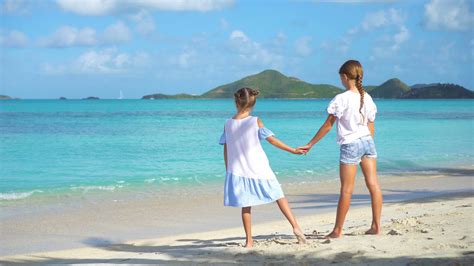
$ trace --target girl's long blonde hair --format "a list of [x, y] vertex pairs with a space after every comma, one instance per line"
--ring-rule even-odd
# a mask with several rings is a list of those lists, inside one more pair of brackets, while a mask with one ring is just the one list
[[362, 85], [363, 75], [363, 70], [362, 66], [359, 61], [355, 60], [348, 60], [341, 66], [339, 70], [339, 74], [345, 74], [349, 79], [354, 80], [355, 80], [355, 84], [359, 92], [360, 96], [360, 105], [359, 112], [361, 115], [363, 119], [362, 121], [364, 121], [364, 115], [362, 114], [362, 110], [364, 103], [364, 98], [365, 90], [364, 90]]

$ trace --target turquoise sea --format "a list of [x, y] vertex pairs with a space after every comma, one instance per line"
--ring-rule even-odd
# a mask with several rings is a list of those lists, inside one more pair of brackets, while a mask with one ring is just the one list
[[[234, 114], [233, 100], [130, 100], [13, 100], [0, 102], [0, 202], [15, 202], [42, 196], [50, 197], [88, 192], [109, 193], [143, 190], [160, 192], [172, 187], [191, 188], [223, 184], [225, 172], [221, 147], [218, 143], [225, 120]], [[378, 165], [379, 175], [394, 173], [400, 174], [421, 171], [435, 171], [460, 166], [472, 166], [474, 155], [474, 100], [376, 100], [378, 110], [375, 141], [379, 156]], [[330, 100], [275, 100], [259, 99], [253, 115], [260, 117], [266, 126], [287, 144], [295, 146], [305, 144], [313, 135], [327, 116], [325, 109]], [[331, 180], [338, 178], [338, 147], [335, 141], [335, 127], [329, 135], [314, 147], [308, 156], [291, 155], [265, 143], [264, 148], [281, 183]]]

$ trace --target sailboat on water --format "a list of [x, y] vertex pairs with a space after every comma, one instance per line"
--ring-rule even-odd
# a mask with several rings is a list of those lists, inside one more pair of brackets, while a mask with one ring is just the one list
[[120, 90], [120, 94], [118, 99], [121, 99], [119, 100], [123, 99], [123, 95], [122, 90]]

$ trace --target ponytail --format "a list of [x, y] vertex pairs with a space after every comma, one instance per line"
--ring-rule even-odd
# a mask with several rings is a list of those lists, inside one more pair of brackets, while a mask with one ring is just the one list
[[362, 121], [365, 121], [365, 118], [363, 114], [362, 115], [362, 110], [364, 103], [364, 96], [365, 92], [362, 86], [362, 73], [360, 76], [359, 73], [356, 77], [356, 81], [355, 84], [359, 92], [360, 96], [360, 104], [359, 113], [360, 113], [362, 117]]

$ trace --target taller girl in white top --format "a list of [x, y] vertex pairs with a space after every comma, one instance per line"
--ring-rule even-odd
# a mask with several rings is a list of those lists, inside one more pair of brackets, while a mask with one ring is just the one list
[[349, 60], [342, 65], [339, 70], [340, 78], [343, 85], [347, 91], [336, 96], [330, 103], [327, 109], [328, 115], [327, 119], [307, 145], [299, 147], [307, 152], [330, 131], [335, 121], [337, 125], [337, 142], [340, 146], [340, 176], [341, 186], [334, 230], [325, 238], [337, 238], [341, 236], [345, 217], [348, 211], [354, 186], [354, 181], [357, 170], [357, 165], [360, 164], [368, 188], [371, 196], [372, 206], [372, 221], [370, 229], [365, 234], [381, 234], [381, 224], [380, 224], [382, 204], [382, 195], [376, 172], [376, 161], [377, 155], [373, 139], [374, 133], [374, 126], [375, 116], [377, 111], [376, 106], [370, 95], [365, 92], [362, 86], [363, 72], [361, 64], [357, 61], [353, 60]]

